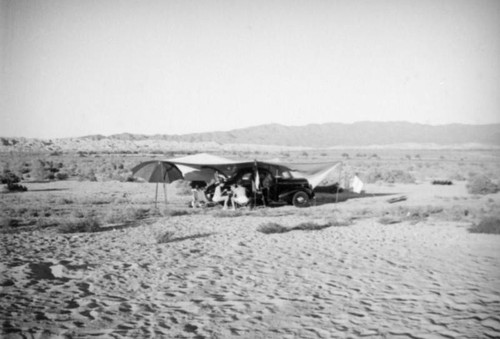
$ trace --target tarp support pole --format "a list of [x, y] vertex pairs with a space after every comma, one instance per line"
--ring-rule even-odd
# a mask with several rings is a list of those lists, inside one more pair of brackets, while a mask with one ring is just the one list
[[340, 186], [340, 185], [341, 176], [343, 167], [342, 163], [340, 169], [339, 173], [339, 177], [338, 184], [336, 192], [336, 199], [335, 203], [338, 203], [338, 198]]

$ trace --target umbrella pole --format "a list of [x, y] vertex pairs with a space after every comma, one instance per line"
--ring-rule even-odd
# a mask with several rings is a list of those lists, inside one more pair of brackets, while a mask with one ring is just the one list
[[157, 208], [157, 203], [158, 189], [158, 183], [156, 183], [156, 187], [155, 200], [155, 208]]
[[167, 195], [167, 190], [165, 182], [163, 182], [163, 186], [164, 194], [165, 203], [167, 206], [168, 202]]

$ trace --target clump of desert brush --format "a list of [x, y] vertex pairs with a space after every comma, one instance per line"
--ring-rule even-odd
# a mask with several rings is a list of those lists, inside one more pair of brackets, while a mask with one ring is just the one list
[[257, 227], [257, 231], [266, 234], [284, 233], [297, 230], [306, 231], [317, 231], [332, 227], [348, 226], [353, 223], [350, 221], [329, 221], [325, 223], [320, 223], [309, 221], [300, 223], [294, 226], [288, 227], [276, 222], [270, 222], [261, 224]]
[[500, 216], [489, 216], [484, 218], [477, 224], [472, 226], [469, 230], [472, 233], [498, 234], [500, 234]]

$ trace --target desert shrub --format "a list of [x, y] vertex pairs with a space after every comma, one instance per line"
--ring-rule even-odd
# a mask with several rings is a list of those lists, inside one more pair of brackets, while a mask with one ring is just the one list
[[64, 197], [60, 197], [62, 198], [57, 199], [57, 204], [60, 205], [64, 205], [73, 204], [74, 202], [74, 200], [70, 198]]
[[111, 197], [107, 196], [100, 195], [102, 196], [89, 197], [85, 199], [82, 199], [81, 202], [82, 204], [93, 205], [105, 205], [110, 204], [115, 200]]
[[20, 192], [27, 191], [27, 187], [19, 184], [20, 180], [19, 176], [18, 176], [10, 171], [10, 170], [6, 169], [0, 176], [0, 183], [5, 184], [6, 184], [6, 186], [7, 190], [12, 192], [16, 191]]
[[60, 180], [67, 180], [69, 178], [69, 174], [64, 172], [60, 172], [56, 174], [55, 175], [55, 179]]
[[467, 189], [470, 194], [491, 194], [495, 193], [499, 191], [498, 185], [493, 182], [490, 178], [484, 175], [474, 175], [469, 178], [467, 185]]
[[190, 213], [189, 211], [185, 210], [166, 210], [163, 212], [164, 216], [169, 216], [173, 217], [178, 216], [189, 215]]
[[300, 223], [295, 226], [291, 227], [286, 227], [274, 222], [268, 222], [270, 223], [261, 224], [256, 230], [260, 232], [266, 234], [283, 233], [296, 230], [307, 231], [315, 231], [324, 229], [329, 227], [336, 226], [346, 226], [350, 225], [350, 222], [329, 222], [325, 224], [319, 224], [315, 222], [304, 222]]
[[449, 180], [433, 180], [432, 183], [432, 185], [453, 185], [453, 182]]
[[59, 225], [58, 230], [61, 233], [87, 233], [98, 232], [101, 228], [100, 223], [97, 218], [91, 217], [75, 219], [66, 219], [62, 221]]
[[0, 183], [3, 184], [14, 184], [20, 182], [20, 177], [15, 174], [8, 169], [5, 169], [1, 175], [0, 173]]
[[387, 225], [394, 224], [402, 222], [402, 219], [399, 217], [387, 216], [383, 216], [378, 219], [378, 221], [380, 224]]
[[22, 192], [27, 191], [27, 187], [19, 184], [13, 183], [15, 184], [7, 184], [7, 189], [12, 192]]
[[324, 224], [318, 224], [314, 222], [303, 222], [291, 228], [291, 230], [304, 230], [308, 231], [321, 230], [325, 228], [333, 226], [334, 225], [330, 223]]
[[19, 170], [21, 174], [26, 174], [30, 172], [31, 171], [30, 164], [27, 163], [23, 163], [20, 168]]
[[95, 172], [94, 169], [88, 169], [83, 173], [79, 175], [79, 180], [82, 181], [88, 181], [95, 182], [97, 181], [97, 177]]
[[88, 212], [81, 208], [75, 208], [77, 209], [73, 209], [71, 213], [71, 217], [76, 218], [83, 218], [90, 214], [88, 214]]
[[258, 225], [257, 231], [266, 234], [280, 233], [284, 233], [290, 231], [290, 229], [277, 223], [271, 222], [263, 224], [262, 223], [259, 227]]
[[396, 170], [376, 169], [377, 168], [370, 170], [366, 175], [364, 180], [368, 183], [384, 182], [387, 183], [415, 183], [416, 179], [412, 174], [406, 171], [400, 170]]
[[50, 227], [57, 226], [61, 224], [61, 222], [59, 218], [52, 218], [54, 217], [48, 218], [41, 218], [43, 217], [37, 219], [36, 222], [36, 226], [39, 228], [45, 228]]
[[483, 219], [478, 223], [480, 224], [475, 225], [468, 230], [472, 233], [479, 233], [496, 234], [500, 234], [500, 217], [496, 216], [492, 217], [487, 217]]
[[123, 208], [115, 208], [108, 211], [103, 217], [104, 222], [112, 224], [122, 223], [127, 222], [144, 219], [149, 215], [150, 210], [145, 208], [129, 207], [125, 207]]
[[399, 206], [396, 208], [391, 209], [383, 212], [383, 214], [378, 220], [379, 223], [386, 225], [398, 223], [405, 221], [409, 221], [412, 225], [425, 220], [433, 214], [439, 214], [443, 212], [443, 208], [441, 206], [437, 206], [427, 205], [429, 206], [407, 207]]
[[114, 224], [121, 223], [125, 221], [128, 219], [123, 210], [112, 209], [107, 212], [103, 219], [105, 223]]
[[351, 219], [348, 219], [344, 220], [337, 220], [331, 221], [328, 223], [329, 227], [340, 227], [349, 226], [353, 224], [353, 222]]
[[167, 243], [173, 240], [174, 238], [175, 233], [172, 231], [165, 231], [165, 232], [158, 235], [156, 239], [158, 244]]
[[240, 209], [236, 210], [229, 209], [231, 210], [219, 210], [213, 213], [213, 217], [222, 218], [231, 218], [240, 217], [245, 215], [249, 215], [247, 211], [244, 211]]
[[134, 209], [129, 209], [129, 214], [132, 220], [143, 219], [147, 217], [150, 213], [150, 209], [146, 208], [132, 208]]
[[20, 221], [18, 218], [6, 217], [0, 217], [0, 228], [7, 228], [16, 227], [20, 225]]

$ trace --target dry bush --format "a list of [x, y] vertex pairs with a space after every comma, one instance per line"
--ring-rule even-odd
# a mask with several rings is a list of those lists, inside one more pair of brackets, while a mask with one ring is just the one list
[[41, 217], [36, 220], [36, 224], [37, 228], [41, 229], [49, 227], [57, 226], [61, 224], [61, 220], [59, 218], [55, 218], [49, 217], [51, 218], [45, 218]]
[[475, 225], [468, 230], [472, 233], [477, 233], [496, 234], [500, 234], [500, 217], [498, 216], [490, 216], [492, 217], [487, 217], [483, 219], [478, 223], [480, 224]]
[[78, 177], [79, 181], [87, 181], [96, 182], [98, 181], [97, 178], [95, 170], [92, 168], [86, 168], [80, 173]]
[[404, 221], [408, 221], [413, 224], [415, 224], [423, 221], [427, 218], [434, 214], [439, 214], [443, 212], [443, 208], [439, 206], [433, 206], [429, 205], [427, 206], [405, 207], [402, 206], [381, 212], [383, 214], [378, 220], [379, 223], [386, 225], [399, 223]]
[[108, 224], [116, 224], [125, 222], [129, 219], [127, 215], [128, 209], [112, 209], [108, 211], [107, 212], [103, 218], [104, 222]]
[[[87, 216], [89, 212], [81, 208], [76, 208], [71, 211], [70, 216], [74, 218], [83, 218]], [[94, 212], [91, 213], [94, 214]]]
[[173, 217], [178, 216], [182, 216], [191, 214], [191, 212], [187, 210], [165, 210], [163, 213], [164, 216], [168, 216]]
[[166, 243], [171, 242], [174, 237], [175, 233], [172, 231], [165, 231], [165, 232], [158, 235], [156, 239], [158, 244]]
[[97, 232], [101, 230], [100, 223], [97, 218], [91, 217], [86, 218], [74, 219], [65, 219], [61, 221], [58, 227], [58, 231], [61, 233], [88, 233]]
[[16, 218], [8, 217], [0, 217], [0, 228], [7, 228], [16, 227], [20, 225], [20, 219]]
[[352, 224], [350, 222], [340, 221], [332, 221], [325, 224], [319, 224], [315, 222], [304, 222], [300, 223], [295, 226], [291, 227], [286, 227], [278, 223], [272, 222], [262, 224], [257, 228], [257, 232], [258, 231], [265, 234], [284, 233], [291, 231], [297, 230], [306, 231], [316, 231], [335, 226], [347, 226]]
[[380, 218], [379, 217], [378, 221], [380, 224], [387, 225], [394, 224], [402, 222], [402, 218], [398, 217], [384, 216]]
[[55, 202], [59, 205], [64, 205], [73, 204], [74, 202], [74, 200], [70, 198], [64, 197], [60, 197], [62, 198], [57, 199], [57, 202]]
[[13, 192], [23, 192], [28, 190], [25, 186], [18, 184], [20, 182], [21, 178], [7, 169], [0, 174], [0, 182], [1, 184], [5, 184], [8, 191]]
[[258, 225], [257, 231], [258, 231], [265, 234], [284, 233], [290, 231], [290, 229], [277, 223], [271, 222], [263, 224], [262, 223], [259, 227]]
[[309, 231], [320, 230], [333, 226], [331, 223], [323, 224], [318, 224], [314, 222], [303, 222], [291, 228], [291, 230], [298, 230]]
[[213, 217], [222, 218], [228, 218], [239, 217], [247, 215], [249, 215], [248, 212], [240, 210], [235, 210], [230, 209], [226, 210], [219, 210], [213, 213]]
[[415, 183], [416, 180], [414, 176], [409, 172], [397, 169], [390, 170], [377, 168], [374, 168], [368, 172], [365, 176], [365, 181], [368, 183], [384, 182], [387, 183]]
[[494, 183], [490, 178], [485, 175], [474, 175], [469, 178], [467, 185], [467, 189], [470, 194], [492, 194], [496, 193], [500, 190], [497, 184]]
[[102, 193], [101, 196], [89, 197], [87, 197], [83, 199], [81, 199], [80, 203], [83, 205], [105, 205], [110, 204], [114, 202], [114, 198], [107, 196], [102, 196]]

